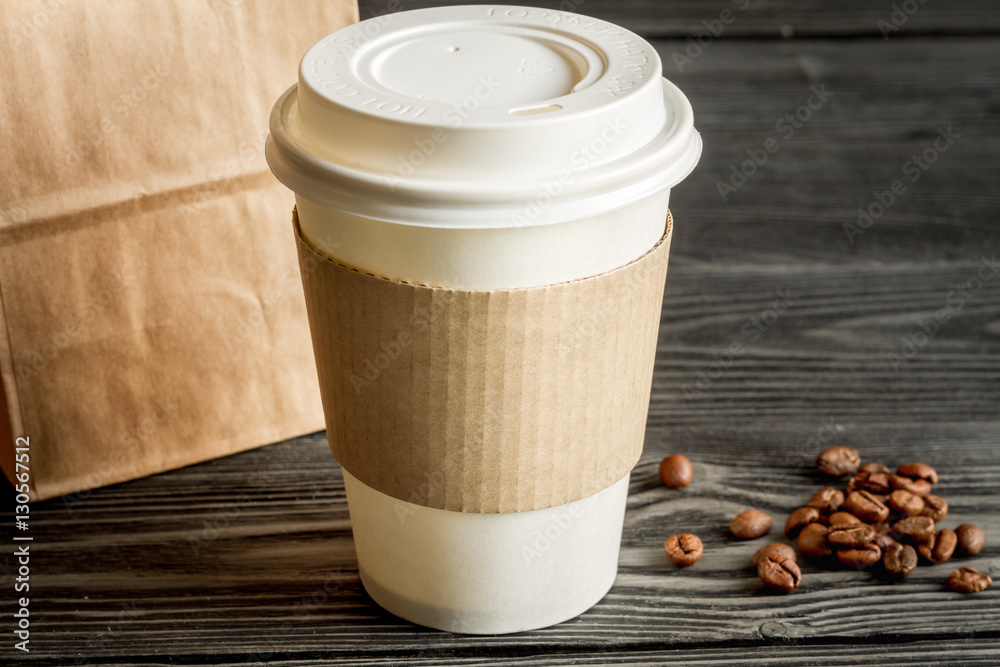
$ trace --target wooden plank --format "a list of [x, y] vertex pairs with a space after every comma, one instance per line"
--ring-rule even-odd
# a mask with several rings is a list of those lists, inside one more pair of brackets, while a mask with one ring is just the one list
[[[816, 0], [677, 0], [667, 3], [657, 0], [526, 0], [506, 4], [545, 9], [561, 9], [614, 22], [642, 35], [660, 37], [697, 35], [706, 30], [705, 21], [721, 37], [781, 37], [793, 34], [797, 37], [836, 36], [872, 36], [883, 40], [882, 20], [890, 27], [883, 31], [891, 39], [920, 35], [993, 33], [1000, 28], [1000, 16], [992, 5], [984, 0], [962, 0], [958, 2], [937, 3], [918, 0], [874, 3], [861, 0], [843, 0], [833, 3]], [[448, 4], [437, 0], [359, 0], [360, 17], [367, 18], [397, 11], [417, 9]], [[463, 0], [462, 4], [496, 5], [485, 0]], [[894, 5], [907, 8], [894, 16]], [[721, 29], [712, 22], [728, 20]], [[732, 15], [722, 15], [728, 9]]]
[[[771, 511], [779, 523], [819, 485], [807, 462], [815, 452], [802, 446], [817, 426], [771, 419], [716, 427], [710, 417], [699, 425], [654, 426], [644, 457], [632, 478], [619, 578], [608, 597], [583, 616], [550, 629], [508, 637], [468, 637], [428, 631], [390, 617], [368, 599], [358, 581], [341, 477], [321, 437], [305, 438], [108, 489], [70, 508], [55, 500], [36, 508], [32, 570], [34, 626], [45, 644], [23, 664], [51, 655], [97, 657], [207, 655], [236, 660], [317, 655], [382, 657], [432, 652], [458, 656], [490, 651], [513, 656], [528, 646], [540, 652], [642, 649], [653, 645], [691, 650], [707, 645], [764, 645], [776, 641], [829, 643], [853, 636], [864, 642], [917, 641], [925, 637], [996, 637], [1000, 592], [995, 588], [971, 597], [946, 591], [942, 580], [960, 561], [920, 569], [905, 583], [890, 587], [854, 570], [829, 571], [806, 563], [804, 587], [788, 598], [764, 594], [746, 564], [760, 542], [736, 542], [725, 535], [729, 518], [749, 505]], [[1000, 534], [1000, 500], [994, 492], [1000, 473], [994, 426], [966, 423], [876, 426], [838, 431], [837, 441], [859, 444], [867, 455], [891, 463], [913, 458], [937, 464], [943, 477], [939, 489], [953, 507], [946, 526], [974, 520], [992, 537]], [[694, 568], [677, 570], [660, 549], [663, 537], [676, 530], [696, 531], [706, 542], [706, 557]], [[696, 483], [682, 492], [668, 491], [656, 482], [656, 463], [668, 451], [686, 451], [695, 462]], [[993, 538], [979, 556], [961, 561], [1000, 576], [1000, 544]]]
[[[710, 646], [690, 649], [630, 651], [626, 654], [587, 648], [577, 651], [569, 649], [548, 653], [530, 649], [520, 656], [470, 655], [450, 651], [441, 653], [431, 650], [404, 659], [398, 656], [350, 658], [349, 664], [360, 666], [437, 665], [459, 667], [489, 667], [495, 665], [514, 667], [569, 665], [656, 665], [675, 664], [705, 666], [756, 665], [815, 665], [852, 667], [862, 664], [923, 665], [934, 664], [950, 664], [996, 666], [996, 640], [987, 638], [951, 639], [946, 643], [936, 640], [916, 642], [904, 646], [879, 643], [811, 646], [791, 644], [778, 644], [771, 646], [733, 648]], [[335, 655], [318, 652], [303, 652], [298, 655], [271, 656], [267, 664], [271, 667], [326, 667], [332, 664], [348, 664]], [[214, 655], [206, 655], [193, 661], [173, 662], [168, 664], [210, 664], [219, 667], [245, 667], [246, 662], [217, 662]], [[104, 663], [148, 667], [164, 665], [163, 661], [143, 657], [136, 661]], [[57, 662], [38, 661], [34, 665], [63, 665]]]
[[[675, 49], [667, 42], [656, 42], [670, 78], [690, 97], [706, 149], [696, 171], [672, 193], [676, 229], [670, 270], [694, 261], [711, 263], [714, 270], [737, 263], [797, 264], [810, 269], [831, 270], [839, 264], [863, 261], [876, 263], [956, 261], [974, 263], [1000, 248], [995, 221], [1000, 209], [1000, 192], [995, 186], [995, 157], [1000, 149], [1000, 114], [993, 82], [1000, 78], [1000, 41], [972, 38], [945, 41], [913, 40], [898, 43], [813, 41], [796, 44], [716, 44], [680, 73], [670, 63]], [[875, 192], [887, 191], [896, 179], [907, 189], [869, 229], [850, 239], [843, 226], [857, 223], [859, 206], [867, 209], [877, 203]], [[719, 181], [732, 186], [732, 170], [750, 158], [748, 150], [759, 153], [768, 139], [773, 137], [780, 147], [736, 192], [720, 196]], [[789, 139], [774, 126], [808, 102], [814, 86], [833, 94]], [[914, 181], [906, 163], [932, 148], [941, 127], [962, 136]]]

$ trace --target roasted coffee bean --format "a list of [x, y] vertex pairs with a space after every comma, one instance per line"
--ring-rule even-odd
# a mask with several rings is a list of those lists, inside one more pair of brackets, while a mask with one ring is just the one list
[[820, 510], [814, 507], [807, 506], [798, 509], [792, 512], [787, 519], [784, 529], [785, 535], [789, 537], [795, 537], [803, 527], [811, 523], [818, 521], [820, 517]]
[[949, 586], [954, 590], [964, 593], [975, 593], [984, 590], [992, 585], [992, 579], [989, 575], [983, 574], [971, 567], [963, 567], [949, 574], [948, 581]]
[[814, 494], [806, 506], [815, 508], [824, 513], [835, 512], [844, 501], [844, 493], [831, 487], [825, 487]]
[[926, 496], [932, 491], [932, 484], [926, 480], [920, 479], [913, 479], [899, 475], [890, 475], [889, 480], [893, 489], [900, 490], [906, 490], [918, 496]]
[[757, 567], [762, 559], [772, 555], [779, 556], [783, 556], [794, 561], [797, 560], [797, 555], [794, 549], [789, 545], [782, 543], [772, 543], [762, 547], [755, 552], [752, 558], [752, 562], [753, 566]]
[[876, 531], [874, 527], [868, 524], [860, 523], [855, 525], [840, 525], [830, 527], [827, 537], [830, 544], [835, 548], [839, 549], [867, 544], [873, 542], [876, 536]]
[[922, 512], [924, 508], [924, 502], [922, 497], [904, 489], [899, 489], [892, 492], [889, 497], [889, 506], [894, 510], [908, 516], [919, 516]]
[[938, 483], [938, 475], [932, 467], [923, 463], [915, 462], [902, 464], [897, 469], [897, 474], [915, 479], [922, 479], [926, 480], [932, 484]]
[[969, 555], [975, 555], [979, 553], [985, 544], [985, 535], [982, 529], [973, 524], [962, 524], [955, 529], [957, 540], [957, 549], [962, 552]]
[[918, 554], [925, 562], [932, 564], [934, 563], [934, 555], [933, 551], [936, 541], [936, 533], [930, 537], [914, 544]]
[[828, 516], [828, 522], [830, 526], [843, 525], [853, 525], [862, 523], [861, 520], [851, 513], [844, 511], [838, 511]]
[[933, 537], [935, 533], [935, 523], [930, 517], [922, 516], [915, 517], [906, 517], [896, 522], [892, 527], [893, 531], [903, 537], [915, 542], [920, 542], [925, 541]]
[[870, 543], [839, 550], [836, 553], [839, 560], [845, 565], [860, 568], [866, 568], [876, 564], [881, 560], [882, 554], [880, 547], [873, 543]]
[[822, 473], [831, 476], [842, 476], [855, 473], [860, 463], [860, 456], [856, 449], [844, 446], [838, 446], [829, 448], [820, 453], [816, 460], [817, 469]]
[[917, 554], [915, 549], [909, 545], [903, 545], [896, 542], [883, 548], [883, 566], [890, 577], [897, 579], [902, 579], [907, 577], [917, 568]]
[[773, 523], [772, 517], [766, 513], [756, 510], [751, 509], [740, 513], [731, 521], [730, 528], [731, 533], [738, 538], [743, 539], [752, 539], [760, 537], [766, 534], [771, 530]]
[[832, 551], [827, 539], [829, 529], [825, 526], [819, 523], [812, 523], [803, 528], [799, 534], [797, 542], [800, 553], [805, 556], [813, 558], [822, 558], [831, 555]]
[[859, 472], [880, 473], [889, 474], [892, 470], [883, 464], [875, 462], [864, 463], [859, 469]]
[[877, 533], [872, 543], [874, 543], [884, 550], [891, 546], [900, 544], [893, 536], [888, 533]]
[[664, 548], [668, 556], [673, 563], [679, 566], [684, 567], [692, 565], [698, 561], [703, 553], [703, 544], [698, 536], [688, 533], [670, 535], [665, 542]]
[[924, 497], [925, 506], [922, 515], [932, 518], [935, 522], [939, 522], [947, 516], [948, 512], [948, 503], [942, 497], [931, 494]]
[[799, 585], [801, 581], [801, 571], [793, 559], [780, 555], [769, 555], [761, 560], [758, 565], [758, 575], [764, 585], [771, 588], [787, 593], [794, 591]]
[[678, 454], [674, 454], [663, 459], [659, 466], [659, 476], [664, 485], [670, 488], [680, 488], [685, 487], [691, 483], [693, 475], [693, 470], [691, 462], [685, 456]]
[[843, 507], [845, 510], [849, 511], [868, 523], [874, 523], [885, 521], [889, 515], [889, 508], [878, 498], [868, 491], [861, 490], [850, 493], [845, 500]]
[[957, 538], [955, 532], [949, 529], [943, 529], [937, 532], [933, 540], [930, 544], [921, 544], [917, 546], [918, 551], [925, 559], [934, 564], [939, 564], [945, 562], [950, 559], [954, 552], [957, 542]]
[[892, 490], [889, 475], [882, 473], [877, 473], [861, 472], [854, 476], [848, 483], [846, 490], [848, 494], [855, 491], [864, 490], [876, 495], [888, 495]]

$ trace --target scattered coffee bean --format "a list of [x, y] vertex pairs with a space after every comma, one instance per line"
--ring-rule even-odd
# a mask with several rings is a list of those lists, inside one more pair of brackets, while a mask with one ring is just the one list
[[861, 472], [854, 476], [848, 483], [846, 491], [849, 494], [855, 491], [864, 490], [876, 495], [888, 495], [892, 490], [889, 475], [882, 473], [877, 473]]
[[921, 515], [925, 504], [922, 497], [904, 489], [897, 489], [890, 494], [889, 499], [889, 506], [897, 512], [910, 516], [917, 516]]
[[839, 560], [845, 565], [860, 568], [866, 568], [876, 564], [881, 560], [882, 556], [881, 549], [875, 544], [870, 543], [839, 550], [836, 553]]
[[[805, 506], [792, 512], [785, 524], [786, 535], [797, 538], [798, 552], [811, 558], [825, 558], [835, 553], [840, 562], [863, 569], [881, 561], [881, 568], [889, 578], [899, 580], [911, 575], [921, 559], [934, 563], [946, 562], [955, 553], [975, 555], [982, 550], [986, 538], [980, 527], [965, 523], [955, 530], [937, 529], [937, 524], [948, 515], [948, 502], [931, 492], [938, 479], [936, 471], [929, 465], [917, 462], [900, 465], [895, 472], [879, 462], [868, 462], [861, 466], [858, 451], [850, 447], [840, 446], [821, 451], [816, 461], [819, 470], [829, 476], [851, 476], [843, 491], [828, 485], [816, 492]], [[980, 591], [993, 581], [968, 567], [954, 572], [949, 581], [956, 590]], [[754, 562], [764, 566], [770, 545], [754, 554]]]
[[897, 469], [897, 474], [915, 479], [922, 479], [926, 480], [932, 484], [938, 484], [938, 475], [932, 467], [926, 464], [917, 462], [901, 464]]
[[659, 469], [659, 475], [661, 480], [667, 487], [675, 489], [685, 487], [691, 483], [693, 475], [693, 470], [692, 465], [688, 458], [679, 454], [674, 454], [663, 459], [660, 464]]
[[827, 538], [831, 546], [839, 549], [867, 544], [873, 542], [876, 536], [876, 531], [874, 527], [868, 524], [861, 523], [854, 525], [839, 525], [830, 527]]
[[860, 463], [860, 456], [856, 449], [844, 446], [839, 446], [826, 449], [818, 455], [816, 462], [818, 470], [822, 473], [831, 476], [842, 476], [855, 473]]
[[827, 537], [829, 530], [827, 527], [819, 523], [813, 523], [806, 526], [800, 531], [797, 542], [800, 553], [805, 556], [812, 558], [823, 558], [832, 554], [832, 550], [828, 542]]
[[903, 537], [909, 539], [914, 542], [921, 542], [931, 539], [935, 533], [935, 523], [930, 517], [922, 516], [915, 517], [906, 517], [896, 522], [892, 527], [893, 531]]
[[[820, 559], [835, 554], [842, 563], [852, 567], [867, 568], [879, 563], [887, 578], [898, 580], [908, 577], [922, 559], [935, 564], [946, 562], [956, 553], [974, 555], [983, 549], [985, 536], [981, 528], [972, 524], [962, 524], [955, 530], [937, 528], [936, 524], [948, 515], [948, 502], [931, 492], [939, 477], [931, 466], [917, 462], [901, 465], [894, 473], [885, 465], [873, 461], [860, 466], [860, 456], [853, 447], [839, 446], [822, 451], [816, 459], [817, 468], [828, 476], [851, 476], [844, 491], [828, 486], [817, 491], [804, 506], [791, 513], [785, 524], [785, 535], [797, 539], [798, 552], [805, 556]], [[801, 584], [801, 571], [797, 565], [795, 549], [784, 543], [770, 543], [753, 553], [752, 561], [764, 585], [785, 592], [793, 591]], [[731, 520], [730, 532], [739, 539], [755, 539], [771, 531], [773, 518], [760, 510], [745, 510]], [[703, 554], [702, 541], [693, 534], [677, 534], [667, 539], [663, 548], [677, 566], [693, 565]], [[692, 468], [689, 460], [680, 454], [661, 460], [659, 472], [663, 483], [672, 488], [687, 486], [691, 482]], [[964, 567], [950, 574], [948, 582], [953, 589], [963, 592], [978, 592], [992, 585], [992, 579], [972, 568]], [[889, 516], [898, 519], [890, 525]]]
[[783, 543], [772, 543], [762, 547], [755, 552], [752, 558], [752, 562], [753, 566], [757, 567], [762, 559], [772, 555], [778, 555], [786, 557], [794, 561], [797, 560], [797, 555], [793, 547]]
[[769, 555], [761, 560], [758, 565], [758, 575], [764, 585], [771, 588], [787, 593], [794, 591], [799, 585], [801, 581], [801, 571], [794, 560], [782, 555]]
[[844, 501], [844, 494], [840, 491], [831, 487], [825, 487], [814, 494], [810, 500], [806, 505], [808, 507], [813, 507], [824, 513], [835, 512]]
[[869, 523], [874, 523], [885, 521], [889, 515], [889, 508], [878, 498], [869, 491], [862, 490], [850, 493], [845, 500], [843, 508]]
[[665, 542], [664, 548], [671, 561], [676, 565], [683, 567], [692, 565], [700, 559], [703, 553], [703, 544], [698, 536], [688, 533], [670, 535]]
[[899, 475], [890, 475], [889, 480], [893, 489], [900, 490], [906, 490], [918, 496], [926, 496], [932, 491], [932, 484], [926, 480], [920, 479], [913, 479]]
[[730, 524], [730, 530], [733, 535], [741, 539], [752, 539], [760, 537], [766, 534], [771, 530], [773, 523], [772, 516], [758, 510], [749, 509], [742, 512], [733, 519]]
[[930, 544], [920, 544], [917, 548], [919, 553], [927, 560], [933, 564], [939, 564], [945, 562], [950, 559], [954, 552], [957, 542], [957, 538], [955, 532], [949, 529], [943, 529], [937, 532], [933, 540]]
[[844, 511], [836, 511], [828, 517], [828, 522], [830, 526], [843, 525], [853, 525], [862, 523], [860, 519], [848, 512]]
[[917, 568], [917, 554], [915, 549], [909, 545], [903, 545], [894, 541], [893, 544], [883, 547], [883, 565], [889, 576], [895, 579], [902, 579], [907, 577]]
[[924, 499], [925, 506], [922, 515], [932, 518], [935, 522], [939, 522], [947, 516], [948, 512], [948, 504], [944, 499], [937, 495], [929, 494]]
[[936, 535], [932, 535], [931, 537], [915, 544], [915, 547], [920, 557], [928, 563], [933, 564], [933, 549], [936, 539]]
[[803, 527], [820, 519], [820, 510], [814, 507], [807, 507], [798, 508], [790, 514], [786, 522], [784, 529], [785, 535], [789, 537], [796, 537]]
[[988, 575], [983, 574], [971, 567], [963, 567], [949, 574], [948, 581], [949, 586], [954, 590], [964, 593], [975, 593], [984, 590], [992, 585], [992, 578]]
[[985, 544], [985, 535], [982, 529], [973, 524], [962, 524], [955, 529], [957, 540], [957, 549], [962, 552], [969, 555], [975, 555], [979, 553]]

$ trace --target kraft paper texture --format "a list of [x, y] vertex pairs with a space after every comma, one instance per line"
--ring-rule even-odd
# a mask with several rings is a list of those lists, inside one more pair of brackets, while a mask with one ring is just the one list
[[393, 497], [426, 507], [463, 512], [504, 513], [541, 509], [590, 496], [616, 483], [635, 466], [642, 451], [672, 224], [668, 216], [663, 239], [644, 256], [619, 269], [590, 278], [542, 287], [505, 290], [461, 290], [416, 285], [374, 276], [337, 263], [316, 252], [301, 236], [296, 215], [293, 221], [331, 448], [343, 467], [364, 484]]
[[317, 40], [358, 18], [355, 3], [347, 0], [89, 0], [85, 2], [0, 0], [0, 99], [0, 183], [0, 374], [4, 400], [0, 408], [0, 461], [9, 478], [13, 473], [12, 437], [30, 437], [31, 498], [36, 500], [83, 491], [201, 461], [321, 429], [323, 419], [294, 246], [283, 221], [295, 198], [269, 174], [263, 155], [271, 104], [293, 82], [301, 55]]

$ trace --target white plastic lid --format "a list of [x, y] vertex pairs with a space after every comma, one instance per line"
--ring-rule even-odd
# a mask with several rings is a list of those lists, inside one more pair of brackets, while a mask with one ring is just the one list
[[639, 36], [611, 23], [567, 12], [509, 6], [453, 6], [403, 12], [370, 19], [337, 31], [310, 48], [300, 64], [299, 82], [280, 97], [272, 111], [266, 157], [275, 176], [296, 193], [322, 205], [371, 218], [421, 226], [483, 228], [553, 223], [593, 216], [623, 207], [677, 183], [689, 174], [700, 157], [701, 145], [688, 99], [662, 75], [661, 61], [653, 48]]

